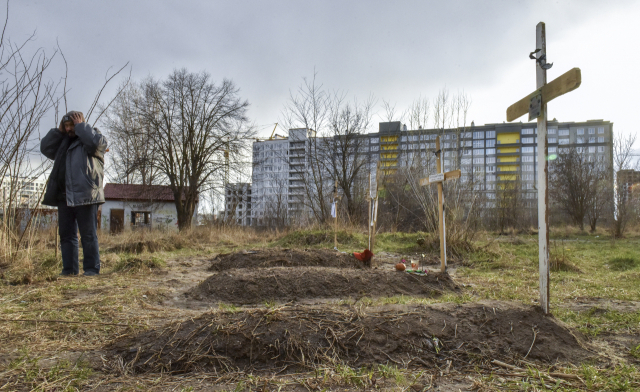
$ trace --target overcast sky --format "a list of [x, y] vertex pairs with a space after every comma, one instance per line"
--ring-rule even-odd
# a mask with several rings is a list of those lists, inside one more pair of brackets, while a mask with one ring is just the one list
[[[434, 98], [440, 88], [446, 87], [453, 93], [464, 90], [472, 100], [469, 119], [481, 124], [506, 121], [505, 108], [535, 89], [535, 63], [527, 57], [535, 48], [535, 26], [540, 21], [546, 22], [548, 59], [555, 64], [548, 74], [549, 81], [574, 67], [582, 69], [582, 86], [549, 104], [549, 119], [556, 118], [561, 121], [608, 120], [614, 122], [614, 131], [626, 133], [636, 132], [635, 116], [638, 100], [633, 91], [640, 91], [639, 75], [640, 1], [327, 1], [170, 1], [96, 0], [88, 1], [14, 0], [10, 2], [7, 35], [14, 41], [22, 41], [35, 29], [37, 45], [51, 52], [57, 39], [69, 63], [69, 108], [85, 111], [103, 82], [106, 70], [130, 62], [134, 80], [150, 75], [163, 79], [175, 68], [209, 72], [215, 80], [231, 78], [251, 104], [249, 114], [263, 134], [269, 134], [290, 92], [315, 71], [326, 88], [346, 91], [350, 96], [364, 99], [371, 93], [382, 103], [383, 98], [403, 108], [419, 96]], [[65, 72], [62, 63], [56, 62], [49, 76], [60, 76]], [[371, 132], [376, 130], [379, 117], [375, 117]], [[113, 94], [112, 88], [105, 92], [105, 100]]]

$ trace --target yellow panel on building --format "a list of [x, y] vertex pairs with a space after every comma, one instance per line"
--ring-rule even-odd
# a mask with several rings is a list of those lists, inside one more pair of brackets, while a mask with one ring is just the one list
[[509, 165], [507, 166], [501, 166], [499, 167], [499, 171], [503, 172], [506, 171], [516, 171], [518, 170], [518, 166]]
[[504, 156], [497, 158], [497, 164], [509, 163], [513, 162], [514, 163], [518, 161], [518, 157], [516, 156]]
[[517, 147], [504, 147], [498, 149], [498, 153], [517, 153], [519, 152], [519, 148]]
[[391, 142], [397, 142], [398, 138], [398, 136], [384, 136], [380, 138], [380, 141], [384, 143]]
[[[515, 174], [511, 174], [507, 175], [499, 175], [498, 178], [499, 181], [515, 181], [517, 177], [517, 175]], [[501, 189], [503, 189], [502, 187]]]
[[502, 133], [497, 135], [497, 143], [500, 144], [508, 144], [519, 143], [520, 141], [520, 134], [518, 133]]

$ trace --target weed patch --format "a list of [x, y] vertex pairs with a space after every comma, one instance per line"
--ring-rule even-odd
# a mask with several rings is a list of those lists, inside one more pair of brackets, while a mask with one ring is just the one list
[[124, 257], [121, 257], [120, 261], [115, 264], [112, 271], [114, 272], [133, 273], [146, 272], [162, 268], [166, 266], [165, 260], [155, 256], [150, 257], [143, 256], [128, 255]]
[[626, 271], [637, 267], [640, 263], [636, 259], [629, 257], [614, 257], [609, 262], [610, 269], [617, 271]]

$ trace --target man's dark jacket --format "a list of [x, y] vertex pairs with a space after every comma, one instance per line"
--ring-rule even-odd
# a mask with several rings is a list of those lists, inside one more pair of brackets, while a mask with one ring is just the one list
[[[58, 129], [51, 129], [42, 140], [40, 148], [43, 155], [55, 161], [47, 183], [47, 187], [42, 204], [52, 206], [58, 206], [57, 198], [59, 193], [57, 175], [60, 165], [64, 164], [66, 169], [65, 180], [65, 188], [67, 207], [95, 204], [101, 204], [105, 202], [103, 185], [104, 169], [104, 156], [107, 146], [107, 140], [98, 130], [83, 122], [75, 125], [75, 133], [77, 137], [73, 141]], [[62, 163], [65, 150], [67, 150], [66, 161]]]

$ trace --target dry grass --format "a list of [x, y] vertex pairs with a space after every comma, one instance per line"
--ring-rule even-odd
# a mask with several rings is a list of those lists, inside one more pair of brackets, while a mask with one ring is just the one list
[[[199, 227], [187, 233], [133, 232], [113, 236], [100, 234], [104, 276], [97, 278], [58, 278], [60, 259], [53, 256], [54, 230], [34, 236], [31, 248], [12, 261], [5, 258], [0, 262], [0, 318], [6, 320], [58, 320], [70, 323], [0, 321], [0, 390], [80, 390], [101, 384], [108, 390], [131, 390], [132, 384], [143, 390], [193, 390], [206, 385], [222, 384], [223, 388], [232, 390], [269, 389], [295, 390], [300, 388], [336, 390], [372, 388], [404, 390], [413, 385], [427, 388], [434, 382], [447, 384], [438, 371], [397, 368], [360, 369], [338, 366], [287, 376], [235, 373], [216, 378], [203, 374], [188, 374], [180, 376], [157, 375], [110, 374], [100, 371], [100, 364], [74, 353], [99, 349], [114, 338], [160, 327], [173, 320], [184, 320], [199, 316], [202, 311], [159, 306], [168, 293], [164, 287], [151, 284], [161, 274], [186, 268], [172, 261], [223, 252], [271, 246], [286, 241], [293, 247], [305, 247], [308, 240], [314, 243], [311, 247], [333, 247], [330, 230], [275, 232], [257, 232], [252, 229]], [[581, 233], [575, 228], [552, 229], [551, 237], [556, 239], [557, 253], [552, 243], [551, 255], [579, 268], [583, 273], [561, 267], [552, 274], [552, 307], [555, 316], [596, 339], [618, 333], [638, 334], [640, 312], [611, 309], [590, 313], [572, 308], [576, 298], [624, 301], [640, 301], [640, 255], [632, 229], [624, 240], [612, 240], [606, 231]], [[463, 293], [425, 301], [466, 303], [484, 298], [515, 301], [532, 305], [537, 299], [537, 237], [533, 235], [496, 236], [480, 232], [474, 250], [464, 257], [464, 264], [458, 268], [456, 280], [468, 286]], [[640, 388], [640, 375], [633, 365], [621, 363], [606, 369], [591, 364], [563, 370], [585, 381], [565, 390], [632, 390]], [[547, 388], [537, 375], [538, 370], [530, 368], [528, 376], [505, 380], [487, 372], [459, 375], [474, 378], [478, 390], [541, 390]], [[415, 248], [419, 238], [424, 238], [424, 233], [385, 233], [378, 236], [378, 249], [393, 253]], [[344, 229], [344, 247], [359, 247], [366, 243], [366, 234], [360, 230]], [[421, 303], [415, 298], [404, 296], [372, 301], [367, 307], [393, 303]], [[640, 351], [636, 343], [629, 351], [634, 358]]]

